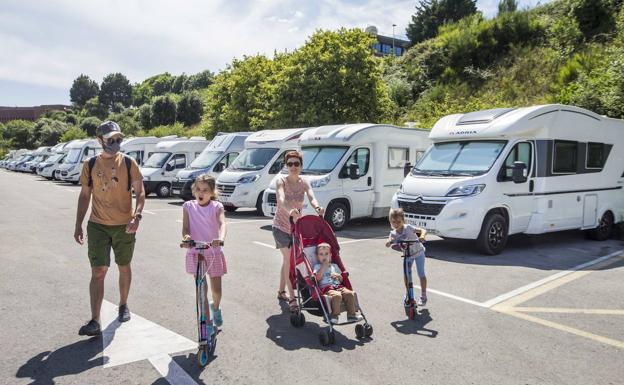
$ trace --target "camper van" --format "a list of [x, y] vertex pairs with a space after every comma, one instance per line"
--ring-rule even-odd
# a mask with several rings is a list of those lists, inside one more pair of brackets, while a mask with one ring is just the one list
[[121, 151], [135, 160], [140, 167], [156, 149], [156, 144], [162, 141], [174, 140], [178, 137], [176, 135], [172, 135], [159, 138], [154, 136], [146, 137], [135, 137], [124, 139], [121, 145]]
[[[387, 216], [390, 208], [392, 197], [404, 176], [404, 166], [408, 163], [413, 164], [425, 151], [431, 143], [427, 137], [429, 132], [425, 130], [378, 124], [350, 124], [344, 125], [321, 126], [304, 132], [299, 141], [304, 160], [302, 174], [309, 182], [320, 205], [326, 208], [325, 217], [334, 230], [341, 230], [350, 219], [365, 217], [379, 218]], [[266, 216], [274, 216], [276, 209], [276, 199], [275, 188], [276, 178], [267, 190], [263, 199], [263, 208]], [[312, 210], [307, 203], [304, 207], [304, 213], [313, 214]]]
[[44, 161], [52, 154], [50, 151], [50, 146], [42, 146], [33, 151], [31, 155], [35, 156], [30, 160], [22, 164], [18, 170], [19, 171], [31, 173], [35, 173], [37, 167], [39, 163]]
[[69, 142], [64, 148], [67, 153], [62, 165], [59, 166], [61, 180], [75, 184], [78, 184], [81, 172], [82, 172], [82, 164], [85, 160], [102, 152], [102, 148], [99, 142], [94, 139], [82, 139]]
[[245, 140], [250, 133], [246, 132], [242, 133], [218, 133], [198, 157], [193, 160], [189, 166], [179, 172], [176, 179], [173, 183], [173, 195], [178, 195], [185, 200], [189, 200], [193, 198], [191, 187], [197, 176], [207, 173], [217, 178], [220, 173], [232, 164], [244, 147]]
[[601, 240], [609, 238], [614, 223], [624, 221], [624, 122], [598, 115], [585, 109], [563, 105], [543, 105], [530, 107], [497, 109], [452, 115], [441, 118], [434, 126], [430, 134], [433, 144], [405, 179], [393, 198], [393, 205], [404, 209], [409, 223], [425, 228], [431, 233], [444, 237], [474, 239], [478, 248], [485, 254], [498, 254], [504, 249], [509, 234], [537, 234], [570, 229], [586, 229], [590, 238]]
[[32, 155], [32, 151], [27, 151], [20, 156], [18, 157], [14, 160], [8, 163], [8, 169], [14, 171], [19, 171], [20, 168], [27, 162], [33, 159], [35, 155]]
[[245, 141], [245, 149], [227, 169], [221, 173], [217, 181], [217, 186], [220, 201], [224, 204], [226, 211], [233, 211], [241, 207], [255, 208], [261, 215], [262, 211], [262, 199], [264, 191], [268, 186], [273, 176], [280, 172], [284, 165], [284, 156], [287, 151], [300, 149], [297, 143], [300, 136], [308, 128], [295, 128], [293, 129], [263, 130], [249, 135]]
[[160, 197], [167, 197], [171, 195], [172, 182], [176, 179], [178, 173], [199, 156], [209, 142], [200, 137], [194, 137], [190, 139], [183, 138], [158, 142], [153, 153], [144, 163], [141, 168], [144, 180], [145, 194], [148, 195], [153, 192]]

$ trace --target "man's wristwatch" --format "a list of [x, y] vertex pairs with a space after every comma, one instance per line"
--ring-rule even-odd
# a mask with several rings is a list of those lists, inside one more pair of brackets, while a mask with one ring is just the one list
[[142, 216], [143, 217], [141, 213], [136, 213], [134, 216], [135, 219], [142, 220]]

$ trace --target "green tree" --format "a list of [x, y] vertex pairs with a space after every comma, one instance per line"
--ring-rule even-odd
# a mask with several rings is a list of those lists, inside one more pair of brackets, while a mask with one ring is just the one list
[[196, 74], [190, 75], [186, 80], [184, 84], [184, 90], [198, 90], [207, 88], [213, 83], [215, 75], [209, 70], [205, 70]]
[[152, 86], [153, 91], [153, 95], [157, 96], [164, 95], [170, 92], [174, 81], [174, 77], [167, 72], [153, 77], [148, 80], [148, 81]]
[[180, 94], [184, 91], [184, 87], [186, 80], [187, 82], [188, 77], [186, 74], [182, 73], [182, 74], [174, 78], [171, 88], [171, 92], [178, 94]]
[[107, 120], [111, 120], [117, 122], [125, 136], [133, 136], [137, 134], [140, 130], [140, 126], [135, 117], [137, 114], [137, 109], [129, 108], [119, 113], [111, 113], [107, 118]]
[[416, 12], [412, 17], [412, 21], [406, 29], [406, 33], [411, 42], [415, 44], [433, 37], [437, 36], [438, 27], [445, 24], [455, 22], [467, 16], [477, 12], [476, 4], [476, 0], [422, 0], [416, 7]]
[[359, 29], [343, 29], [336, 31], [316, 31], [303, 46], [285, 58], [282, 66], [278, 65], [278, 74], [275, 80], [275, 94], [270, 118], [272, 127], [310, 126], [350, 122], [374, 122], [387, 121], [390, 116], [391, 101], [388, 96], [387, 88], [383, 82], [380, 61], [372, 55], [371, 48], [374, 38]]
[[144, 81], [143, 83], [137, 84], [133, 87], [133, 106], [141, 106], [145, 104], [148, 104], [153, 96], [153, 89], [150, 83]]
[[184, 126], [190, 126], [199, 123], [201, 120], [203, 112], [203, 104], [201, 99], [199, 95], [195, 90], [191, 92], [185, 92], [180, 100], [177, 105], [177, 120], [183, 123]]
[[101, 120], [94, 116], [90, 116], [90, 117], [85, 118], [81, 121], [80, 126], [81, 129], [90, 137], [94, 137], [96, 133], [96, 131], [98, 127], [102, 122]]
[[174, 100], [168, 95], [159, 96], [154, 99], [151, 108], [151, 124], [154, 126], [165, 125], [169, 125], [175, 123], [176, 117], [176, 104]]
[[11, 120], [5, 124], [5, 128], [3, 134], [5, 139], [10, 141], [12, 148], [35, 148], [34, 137], [34, 122], [22, 120]]
[[127, 78], [122, 73], [113, 73], [104, 77], [100, 88], [99, 99], [101, 103], [109, 109], [113, 107], [115, 103], [120, 103], [126, 107], [130, 106], [132, 102], [132, 86]]
[[517, 11], [518, 5], [516, 0], [500, 0], [498, 4], [498, 14], [500, 15], [504, 13], [512, 13], [516, 11]]
[[82, 114], [87, 117], [90, 116], [94, 116], [100, 119], [104, 119], [108, 114], [108, 107], [101, 103], [98, 96], [88, 100], [83, 110]]
[[82, 139], [87, 138], [87, 134], [81, 129], [77, 127], [73, 126], [63, 133], [63, 134], [60, 138], [60, 142], [68, 142], [72, 140], [78, 139]]
[[56, 145], [63, 134], [68, 129], [68, 125], [61, 121], [48, 118], [41, 118], [36, 121], [32, 131], [32, 139], [31, 139], [33, 147]]
[[151, 128], [152, 127], [151, 120], [151, 105], [147, 104], [145, 104], [140, 107], [139, 108], [137, 115], [137, 119], [139, 123], [143, 130], [147, 130]]
[[74, 80], [72, 86], [70, 90], [70, 99], [76, 106], [80, 108], [84, 107], [85, 103], [90, 99], [97, 96], [99, 91], [99, 87], [97, 83], [86, 75], [82, 74]]

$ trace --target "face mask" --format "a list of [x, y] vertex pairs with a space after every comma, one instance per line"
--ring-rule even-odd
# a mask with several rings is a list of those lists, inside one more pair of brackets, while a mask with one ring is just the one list
[[120, 143], [117, 141], [113, 141], [109, 146], [105, 141], [103, 144], [103, 150], [107, 153], [113, 155], [114, 155], [120, 151]]

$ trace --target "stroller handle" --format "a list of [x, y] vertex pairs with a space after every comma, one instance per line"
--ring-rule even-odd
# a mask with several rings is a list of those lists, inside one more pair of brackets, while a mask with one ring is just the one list
[[[189, 239], [190, 240], [184, 240], [183, 239], [182, 244], [188, 244], [189, 247], [193, 247], [198, 250], [203, 250], [208, 249], [212, 246], [212, 242], [206, 242]], [[224, 246], [224, 241], [220, 241], [220, 246]]]

